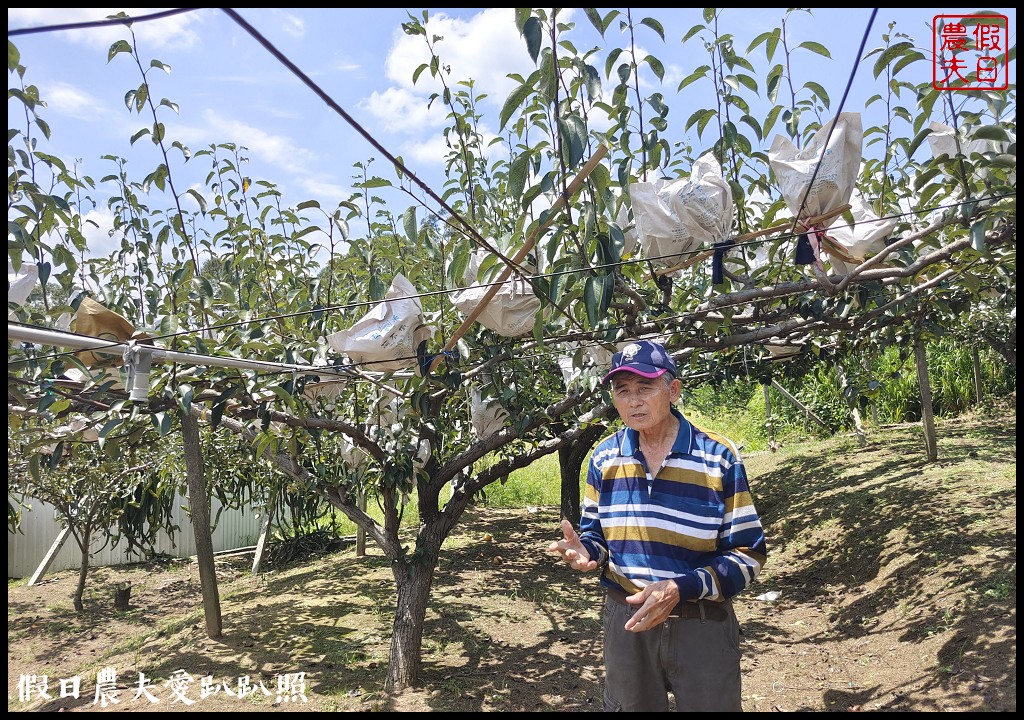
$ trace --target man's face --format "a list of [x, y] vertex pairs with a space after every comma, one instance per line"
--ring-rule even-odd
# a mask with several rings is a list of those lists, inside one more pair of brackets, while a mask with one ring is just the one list
[[653, 430], [671, 418], [671, 405], [679, 397], [681, 382], [666, 375], [656, 378], [647, 378], [628, 372], [623, 371], [615, 374], [611, 379], [613, 403], [624, 423], [632, 429], [639, 431]]

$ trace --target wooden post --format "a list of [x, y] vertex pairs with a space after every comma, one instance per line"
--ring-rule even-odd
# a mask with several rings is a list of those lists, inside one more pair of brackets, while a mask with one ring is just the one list
[[765, 405], [765, 409], [766, 425], [769, 443], [769, 448], [774, 452], [776, 447], [775, 442], [774, 425], [771, 414], [770, 383], [762, 383], [763, 394]]
[[262, 565], [266, 554], [272, 522], [272, 517], [276, 508], [275, 503], [275, 498], [272, 497], [266, 508], [266, 514], [255, 550], [251, 574], [259, 574], [262, 570]]
[[928, 375], [925, 345], [921, 337], [916, 337], [914, 345], [916, 366], [921, 398], [922, 420], [926, 453], [929, 461], [937, 461], [937, 442], [934, 422], [932, 400]]
[[197, 419], [190, 412], [180, 412], [182, 428], [190, 516], [195, 538], [207, 634], [211, 638], [219, 638], [222, 633], [222, 622], [210, 523], [209, 497], [202, 454], [201, 441]]
[[983, 396], [983, 390], [981, 369], [979, 349], [976, 345], [972, 347], [972, 358], [974, 382], [975, 386], [976, 401], [980, 406]]
[[30, 586], [37, 584], [52, 563], [70, 534], [70, 527], [65, 526], [60, 532], [27, 583]]
[[814, 414], [811, 410], [802, 404], [775, 380], [771, 380], [771, 386], [775, 388], [790, 402], [805, 413], [805, 417], [813, 418], [822, 428], [828, 429], [828, 425]]
[[[366, 531], [361, 527], [357, 526], [356, 537], [356, 557], [364, 557], [366, 553]], [[357, 499], [357, 504], [360, 510], [365, 512], [366, 508], [366, 495], [364, 490], [359, 489]]]
[[[872, 428], [878, 428], [878, 406], [875, 398], [873, 396], [869, 402], [871, 417], [871, 422]], [[872, 374], [871, 363], [871, 359], [869, 354], [865, 353], [862, 363], [864, 368], [870, 376]]]

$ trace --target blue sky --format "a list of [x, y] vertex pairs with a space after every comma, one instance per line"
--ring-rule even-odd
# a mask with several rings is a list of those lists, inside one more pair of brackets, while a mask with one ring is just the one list
[[[392, 179], [385, 157], [221, 9], [202, 9], [134, 26], [143, 59], [158, 59], [171, 66], [171, 74], [156, 73], [152, 79], [154, 96], [178, 103], [180, 115], [163, 115], [169, 137], [199, 151], [214, 143], [232, 142], [247, 147], [247, 175], [277, 184], [288, 206], [313, 198], [329, 209], [350, 195], [355, 163], [375, 158], [370, 170]], [[445, 110], [438, 101], [428, 110], [427, 97], [440, 89], [425, 73], [413, 84], [413, 70], [428, 58], [422, 37], [405, 36], [400, 27], [410, 13], [420, 18], [422, 8], [342, 9], [245, 8], [237, 11], [406, 166], [441, 195], [443, 180]], [[48, 106], [42, 113], [54, 132], [48, 151], [68, 161], [80, 159], [83, 172], [98, 178], [114, 170], [103, 154], [125, 157], [141, 176], [161, 160], [148, 140], [130, 146], [129, 139], [145, 122], [124, 107], [124, 94], [140, 84], [138, 71], [125, 54], [107, 64], [107, 48], [127, 32], [119, 27], [24, 35], [12, 38], [27, 69], [26, 82], [36, 85]], [[472, 78], [477, 92], [487, 94], [483, 129], [496, 132], [500, 107], [514, 85], [508, 73], [527, 75], [535, 68], [514, 25], [512, 9], [429, 8], [431, 34], [445, 36], [440, 51], [455, 80]], [[832, 60], [804, 51], [796, 70], [825, 87], [837, 109], [872, 10], [865, 8], [827, 8], [792, 15], [788, 28], [795, 41], [818, 41], [831, 51]], [[632, 9], [634, 19], [650, 15], [664, 24], [665, 43], [652, 32], [641, 38], [641, 46], [666, 64], [663, 92], [674, 113], [686, 116], [708, 99], [688, 100], [674, 92], [680, 80], [707, 59], [700, 42], [679, 42], [689, 28], [702, 20], [700, 9]], [[121, 10], [137, 18], [162, 8], [15, 8], [8, 10], [9, 29], [97, 20]], [[877, 47], [891, 20], [922, 47], [930, 46], [930, 29], [934, 14], [972, 13], [976, 9], [879, 9], [865, 49]], [[735, 35], [737, 48], [745, 48], [756, 35], [779, 24], [784, 8], [723, 9], [719, 25]], [[862, 111], [869, 96], [879, 91], [868, 62], [859, 67], [845, 110]], [[558, 18], [576, 23], [575, 47], [612, 46], [599, 38], [580, 10], [564, 9]], [[992, 9], [1010, 18], [1011, 44], [1016, 43], [1014, 8]], [[99, 254], [107, 242], [104, 231], [91, 240]], [[94, 218], [105, 228], [103, 194]], [[399, 215], [410, 202], [397, 198], [392, 213]], [[210, 169], [208, 164], [189, 169], [200, 179]], [[607, 39], [618, 43], [618, 26], [612, 25]], [[714, 140], [706, 136], [694, 144], [704, 148]], [[907, 76], [912, 83], [931, 80]], [[604, 49], [598, 64], [603, 73]], [[9, 125], [20, 126], [12, 114]]]

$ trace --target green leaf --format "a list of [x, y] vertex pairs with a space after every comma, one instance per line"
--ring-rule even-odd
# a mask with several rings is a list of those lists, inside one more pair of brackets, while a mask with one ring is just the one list
[[270, 386], [270, 390], [288, 407], [293, 407], [295, 403], [294, 396], [285, 388], [279, 385]]
[[897, 61], [893, 67], [892, 73], [892, 77], [895, 77], [903, 68], [912, 63], [924, 60], [926, 60], [925, 55], [915, 50], [906, 54], [904, 57]]
[[692, 37], [701, 31], [705, 29], [706, 26], [702, 24], [697, 24], [690, 28], [685, 35], [681, 38], [681, 43], [684, 43]]
[[728, 121], [723, 124], [723, 145], [725, 149], [731, 149], [735, 144], [738, 133], [735, 124], [730, 121]]
[[755, 118], [749, 115], [743, 115], [740, 121], [750, 126], [754, 131], [759, 140], [763, 139], [762, 129]]
[[407, 238], [415, 245], [418, 240], [418, 226], [416, 216], [416, 206], [410, 206], [403, 215], [403, 226]]
[[149, 93], [148, 84], [144, 83], [139, 86], [139, 87], [136, 93], [135, 100], [136, 111], [140, 112], [144, 109]]
[[210, 298], [214, 297], [214, 292], [210, 281], [204, 276], [200, 275], [193, 280], [197, 286], [200, 296], [206, 298]]
[[933, 167], [920, 173], [918, 173], [914, 180], [913, 185], [915, 190], [919, 190], [927, 184], [927, 182], [940, 173], [941, 169], [937, 167]]
[[523, 84], [514, 89], [507, 98], [504, 104], [499, 117], [499, 130], [503, 129], [511, 116], [520, 106], [532, 91], [532, 87], [527, 84]]
[[108, 50], [108, 63], [118, 54], [125, 52], [131, 54], [132, 50], [131, 46], [126, 40], [119, 40], [110, 46]]
[[171, 413], [163, 412], [158, 412], [151, 417], [154, 425], [157, 429], [160, 436], [165, 437], [170, 434], [173, 424], [173, 416]]
[[558, 120], [558, 124], [562, 138], [563, 146], [563, 157], [568, 167], [573, 168], [577, 166], [584, 156], [587, 134], [586, 123], [580, 116], [572, 114]]
[[622, 85], [626, 84], [631, 76], [632, 70], [630, 64], [626, 63], [621, 63], [617, 69], [617, 74]]
[[1010, 139], [1004, 127], [996, 125], [990, 126], [983, 126], [976, 129], [973, 134], [973, 139], [980, 140], [986, 140], [1006, 142], [1010, 142]]
[[804, 48], [822, 56], [831, 59], [831, 56], [827, 48], [819, 43], [811, 41], [806, 41], [797, 46], [799, 48]]
[[709, 109], [704, 111], [702, 117], [698, 120], [697, 127], [698, 138], [700, 138], [704, 129], [711, 120], [716, 117], [717, 113], [714, 111]]
[[508, 191], [512, 198], [519, 198], [523, 193], [528, 173], [530, 155], [524, 152], [514, 158], [510, 166], [509, 174]]
[[710, 23], [714, 20], [715, 16], [715, 8], [703, 8], [703, 18], [706, 23]]
[[929, 127], [921, 129], [913, 139], [907, 149], [907, 157], [911, 158], [926, 137], [932, 133], [932, 129]]
[[665, 32], [663, 27], [659, 21], [649, 17], [645, 17], [640, 22], [641, 25], [647, 26], [654, 30], [658, 34], [663, 42], [665, 39]]
[[184, 414], [188, 414], [190, 411], [194, 396], [194, 388], [190, 385], [184, 384], [178, 387], [179, 399], [179, 406]]
[[101, 441], [105, 439], [108, 434], [117, 427], [122, 424], [123, 420], [117, 417], [106, 422], [98, 432], [98, 436]]
[[591, 327], [597, 327], [601, 320], [605, 318], [611, 299], [614, 286], [614, 275], [600, 275], [587, 278], [584, 290], [584, 299], [588, 320]]
[[623, 52], [623, 48], [614, 48], [609, 54], [606, 60], [606, 77], [610, 78], [612, 70], [619, 55]]
[[201, 212], [204, 214], [207, 212], [207, 203], [205, 199], [202, 194], [198, 192], [195, 188], [190, 188], [185, 192], [194, 198], [198, 204]]
[[784, 67], [780, 64], [775, 64], [769, 71], [766, 77], [767, 97], [773, 103], [775, 103], [781, 83], [780, 82], [784, 72]]
[[873, 70], [873, 76], [877, 79], [893, 59], [915, 49], [912, 42], [903, 41], [895, 44], [884, 50], [876, 61]]
[[539, 55], [542, 38], [542, 26], [540, 20], [535, 16], [529, 18], [523, 26], [522, 34], [527, 44], [527, 48], [532, 60], [536, 63]]
[[743, 74], [737, 74], [735, 77], [746, 87], [756, 93], [758, 91], [758, 87], [755, 79], [749, 75]]
[[60, 441], [56, 445], [52, 453], [49, 458], [48, 465], [49, 469], [56, 469], [59, 465], [64, 449], [65, 445], [64, 441]]
[[708, 72], [712, 69], [707, 65], [703, 65], [695, 70], [689, 75], [681, 81], [677, 88], [677, 91], [681, 91], [685, 87], [699, 79], [706, 77]]
[[816, 82], [809, 81], [804, 84], [804, 87], [810, 89], [822, 102], [825, 108], [828, 108], [830, 104], [829, 96], [823, 86]]
[[646, 55], [642, 62], [646, 62], [660, 81], [663, 81], [665, 72], [664, 67], [660, 61], [652, 55]]
[[750, 55], [750, 52], [763, 42], [767, 41], [772, 35], [772, 31], [766, 31], [755, 37], [748, 46], [746, 50], [746, 54]]
[[591, 23], [603, 38], [606, 27], [604, 22], [596, 8], [584, 8], [585, 15], [589, 19]]

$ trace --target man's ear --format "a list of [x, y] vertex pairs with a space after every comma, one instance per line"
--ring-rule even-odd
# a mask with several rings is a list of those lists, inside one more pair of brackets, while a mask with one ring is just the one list
[[669, 385], [670, 391], [673, 395], [673, 401], [677, 400], [681, 394], [681, 380], [675, 377]]

